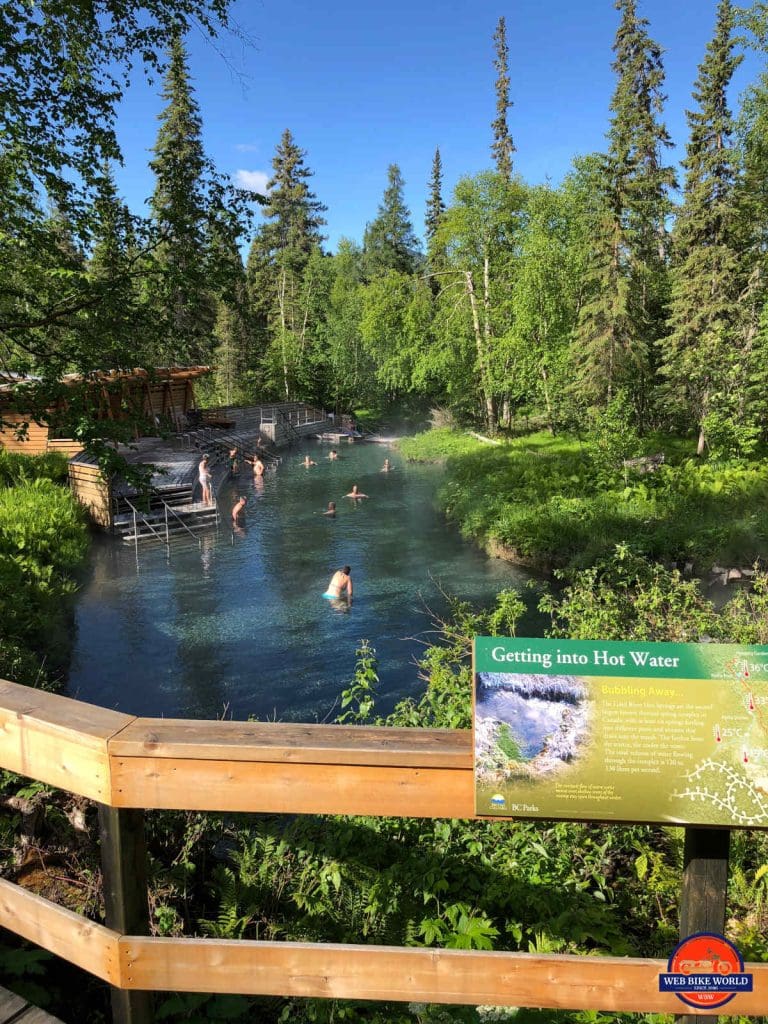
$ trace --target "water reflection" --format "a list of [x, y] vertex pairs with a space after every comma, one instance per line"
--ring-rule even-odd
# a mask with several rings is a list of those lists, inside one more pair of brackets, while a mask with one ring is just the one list
[[[246, 519], [234, 526], [225, 514], [219, 530], [202, 534], [202, 547], [188, 539], [175, 539], [168, 563], [161, 545], [140, 548], [138, 575], [133, 548], [103, 537], [97, 540], [77, 609], [77, 640], [69, 691], [82, 698], [135, 714], [216, 717], [225, 706], [236, 719], [252, 716], [311, 721], [326, 719], [354, 671], [354, 652], [363, 637], [377, 649], [380, 677], [380, 710], [386, 711], [401, 697], [421, 689], [414, 661], [423, 647], [413, 638], [431, 627], [425, 605], [441, 613], [447, 605], [441, 589], [467, 601], [488, 604], [501, 588], [525, 583], [525, 575], [503, 562], [486, 558], [446, 526], [433, 504], [441, 473], [437, 467], [407, 465], [395, 453], [370, 444], [347, 446], [335, 461], [320, 444], [289, 453], [279, 470], [255, 478], [248, 467], [219, 497], [226, 514], [240, 493], [247, 496]], [[355, 602], [338, 607], [320, 597], [333, 571], [346, 564], [352, 566]], [[538, 619], [531, 615], [520, 634], [535, 635], [541, 631]], [[369, 499], [345, 499], [354, 484]], [[301, 462], [305, 450], [317, 464], [309, 472]], [[329, 502], [336, 502], [336, 517], [325, 516]], [[381, 472], [384, 457], [389, 458], [393, 472]]]

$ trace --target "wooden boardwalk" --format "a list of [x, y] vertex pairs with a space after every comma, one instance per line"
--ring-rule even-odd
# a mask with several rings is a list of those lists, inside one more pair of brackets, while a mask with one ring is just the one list
[[62, 1024], [61, 1020], [34, 1006], [21, 997], [3, 988], [0, 988], [0, 1024]]

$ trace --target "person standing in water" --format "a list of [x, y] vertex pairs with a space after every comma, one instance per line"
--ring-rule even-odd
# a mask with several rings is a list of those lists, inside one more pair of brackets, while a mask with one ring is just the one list
[[358, 485], [354, 484], [351, 491], [347, 493], [346, 497], [349, 497], [355, 499], [363, 499], [368, 498], [368, 495], [363, 493], [358, 490]]
[[338, 455], [336, 450], [331, 450], [328, 455], [328, 459], [331, 460], [336, 460], [338, 459]]
[[240, 496], [237, 501], [232, 510], [232, 517], [233, 523], [237, 523], [242, 512], [243, 512], [247, 502], [247, 498], [244, 496]]
[[389, 459], [385, 457], [385, 460], [381, 470], [381, 472], [387, 472], [391, 471], [392, 467]]
[[202, 503], [208, 505], [212, 504], [212, 496], [211, 483], [212, 477], [209, 465], [209, 457], [206, 453], [199, 464], [199, 480], [202, 492]]
[[237, 447], [230, 449], [228, 454], [230, 471], [230, 476], [234, 477], [239, 474], [238, 451]]
[[322, 598], [330, 600], [340, 600], [345, 593], [348, 601], [351, 602], [353, 594], [353, 586], [351, 578], [351, 568], [347, 565], [335, 572], [332, 577]]

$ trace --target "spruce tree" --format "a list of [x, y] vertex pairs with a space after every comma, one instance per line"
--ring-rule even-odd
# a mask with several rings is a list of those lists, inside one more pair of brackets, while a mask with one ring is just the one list
[[647, 34], [648, 20], [638, 17], [635, 0], [618, 0], [615, 5], [621, 16], [614, 46], [615, 57], [612, 67], [618, 78], [611, 104], [612, 116], [608, 133], [608, 153], [603, 157], [597, 218], [593, 224], [594, 243], [588, 275], [589, 297], [582, 307], [576, 342], [580, 372], [578, 390], [583, 401], [603, 406], [623, 387], [632, 400], [639, 423], [647, 418], [653, 381], [655, 343], [663, 331], [667, 293], [665, 220], [670, 210], [669, 190], [676, 184], [672, 168], [664, 164], [663, 154], [672, 143], [660, 118], [664, 100], [661, 49]]
[[737, 163], [732, 141], [733, 121], [727, 102], [727, 91], [741, 58], [734, 53], [733, 27], [734, 15], [730, 0], [719, 0], [715, 32], [701, 64], [693, 95], [698, 109], [687, 112], [690, 135], [683, 167], [686, 172], [683, 204], [677, 216], [673, 237], [675, 257], [669, 335], [665, 341], [663, 371], [669, 382], [667, 396], [670, 407], [682, 410], [690, 427], [699, 427], [698, 452], [704, 451], [706, 418], [727, 406], [729, 394], [740, 387], [741, 353], [738, 334], [739, 298], [742, 280], [738, 247], [736, 209]]
[[118, 194], [112, 169], [106, 166], [94, 204], [94, 243], [88, 268], [91, 285], [97, 298], [87, 322], [88, 332], [100, 342], [102, 368], [109, 369], [135, 365], [142, 357], [152, 331], [148, 318], [144, 317], [139, 285], [140, 273], [134, 219]]
[[160, 116], [160, 126], [150, 165], [157, 181], [150, 203], [152, 217], [159, 239], [151, 272], [152, 300], [162, 324], [164, 337], [158, 345], [155, 357], [160, 362], [204, 362], [210, 357], [213, 322], [213, 303], [208, 292], [210, 273], [205, 246], [207, 210], [204, 176], [209, 166], [204, 153], [201, 136], [202, 124], [198, 105], [194, 97], [184, 44], [178, 35], [172, 44], [162, 97], [167, 103]]
[[[433, 160], [425, 220], [428, 270], [433, 274], [439, 273], [446, 265], [446, 256], [445, 245], [438, 232], [446, 207], [442, 197], [442, 161], [439, 148], [436, 148]], [[438, 294], [440, 287], [440, 282], [434, 276], [431, 280], [431, 288], [434, 295]]]
[[286, 399], [294, 397], [299, 366], [306, 349], [307, 299], [311, 294], [311, 282], [306, 286], [304, 275], [313, 252], [319, 250], [323, 239], [321, 228], [326, 223], [322, 215], [326, 208], [309, 188], [308, 181], [313, 172], [304, 165], [305, 153], [294, 142], [291, 132], [285, 129], [272, 162], [273, 174], [267, 185], [268, 193], [263, 213], [266, 220], [252, 242], [247, 265], [248, 288], [256, 321], [267, 340], [267, 371], [273, 390]]
[[405, 274], [414, 274], [420, 262], [419, 243], [412, 226], [410, 215], [403, 196], [404, 182], [398, 165], [392, 163], [388, 169], [388, 182], [376, 218], [366, 226], [363, 244], [365, 272], [369, 279], [392, 270]]
[[429, 192], [425, 220], [427, 246], [431, 245], [443, 214], [446, 208], [442, 196], [442, 159], [439, 148], [435, 149], [429, 186]]
[[215, 374], [213, 380], [216, 401], [226, 404], [239, 404], [253, 399], [252, 376], [255, 360], [254, 332], [250, 316], [245, 270], [237, 242], [238, 238], [227, 219], [220, 217], [214, 224], [210, 234], [209, 249], [212, 259], [222, 271], [222, 286], [217, 295], [215, 306], [215, 322], [213, 330]]
[[509, 51], [506, 39], [506, 28], [505, 19], [502, 15], [499, 19], [493, 38], [496, 56], [493, 64], [497, 74], [495, 85], [496, 99], [496, 117], [492, 123], [493, 139], [491, 150], [499, 174], [508, 181], [512, 178], [512, 154], [516, 151], [509, 130], [507, 112], [512, 104], [509, 98], [510, 87], [509, 68]]

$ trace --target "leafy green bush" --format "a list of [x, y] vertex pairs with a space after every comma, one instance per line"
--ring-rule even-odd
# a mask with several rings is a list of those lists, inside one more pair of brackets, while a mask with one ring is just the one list
[[47, 479], [57, 483], [65, 483], [68, 475], [68, 462], [65, 456], [56, 452], [52, 452], [34, 456], [30, 456], [0, 450], [0, 488], [14, 486], [21, 483], [28, 483], [41, 478]]
[[65, 670], [70, 648], [70, 597], [75, 588], [71, 573], [82, 561], [87, 548], [87, 531], [80, 508], [67, 490], [42, 474], [44, 470], [58, 473], [58, 457], [44, 461], [29, 460], [34, 466], [30, 469], [20, 462], [27, 456], [6, 456], [2, 460], [7, 479], [29, 480], [0, 488], [0, 589], [6, 598], [0, 605], [0, 676], [31, 685], [49, 686]]

